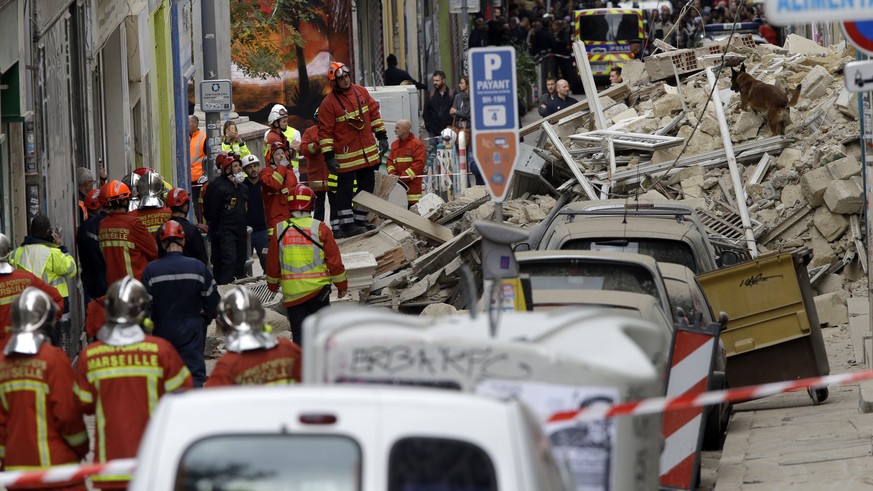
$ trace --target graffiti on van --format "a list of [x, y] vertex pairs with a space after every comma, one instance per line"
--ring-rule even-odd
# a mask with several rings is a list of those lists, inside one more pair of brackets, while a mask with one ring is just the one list
[[355, 375], [367, 374], [380, 375], [423, 375], [440, 376], [453, 375], [475, 380], [488, 379], [501, 379], [522, 380], [531, 378], [533, 370], [529, 364], [523, 361], [513, 359], [510, 353], [493, 348], [411, 347], [403, 344], [394, 346], [370, 346], [353, 349], [349, 371]]

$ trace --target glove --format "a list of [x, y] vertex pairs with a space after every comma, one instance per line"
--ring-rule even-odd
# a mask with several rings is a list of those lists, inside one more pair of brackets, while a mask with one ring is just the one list
[[331, 156], [331, 157], [327, 158], [326, 161], [326, 165], [331, 174], [338, 174], [340, 170], [340, 167], [336, 159]]
[[389, 144], [387, 138], [383, 138], [385, 139], [380, 139], [378, 140], [378, 144], [380, 155], [384, 155], [383, 156], [389, 152]]

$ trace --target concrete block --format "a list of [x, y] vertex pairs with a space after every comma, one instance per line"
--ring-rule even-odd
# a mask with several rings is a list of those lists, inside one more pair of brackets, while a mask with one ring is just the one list
[[837, 292], [823, 294], [815, 297], [814, 301], [819, 320], [822, 325], [837, 326], [848, 323], [848, 309], [844, 298]]
[[820, 295], [835, 292], [845, 291], [843, 286], [844, 280], [840, 274], [828, 274], [821, 278], [814, 286], [814, 290]]
[[604, 117], [607, 119], [612, 119], [616, 115], [621, 113], [627, 110], [628, 106], [624, 103], [620, 103], [610, 107], [608, 106], [603, 106], [609, 108], [604, 110]]
[[654, 101], [654, 112], [655, 116], [661, 118], [661, 117], [670, 116], [675, 111], [681, 111], [682, 108], [680, 95], [676, 94], [667, 94]]
[[820, 65], [815, 65], [802, 81], [802, 85], [801, 96], [807, 100], [815, 100], [824, 97], [828, 92], [828, 88], [833, 77], [828, 73], [827, 69]]
[[780, 201], [789, 209], [794, 207], [799, 204], [803, 204], [807, 201], [800, 184], [791, 184], [786, 186], [782, 189]]
[[648, 75], [645, 68], [645, 65], [642, 61], [634, 60], [629, 62], [625, 62], [622, 67], [622, 77], [625, 82], [631, 86], [639, 82], [644, 79], [648, 79]]
[[852, 121], [857, 121], [859, 118], [858, 102], [856, 94], [848, 91], [846, 88], [843, 88], [840, 93], [835, 104], [836, 108], [845, 116]]
[[781, 153], [776, 161], [777, 166], [782, 169], [793, 168], [797, 162], [801, 160], [803, 156], [803, 152], [797, 149], [793, 148], [786, 148]]
[[813, 257], [809, 267], [810, 269], [820, 266], [831, 265], [836, 259], [836, 255], [830, 243], [820, 234], [816, 228], [813, 228], [809, 230], [810, 232], [810, 248], [812, 249]]
[[735, 142], [740, 142], [756, 138], [759, 130], [764, 121], [762, 117], [751, 111], [743, 111], [738, 118], [731, 129], [731, 139]]
[[524, 216], [528, 223], [533, 223], [540, 222], [545, 219], [546, 215], [543, 212], [539, 205], [535, 204], [529, 204], [524, 207]]
[[702, 187], [705, 178], [701, 175], [697, 175], [687, 178], [683, 178], [680, 183], [683, 194], [688, 197], [703, 197], [704, 193]]
[[832, 242], [840, 238], [845, 233], [849, 226], [849, 221], [847, 217], [840, 214], [833, 213], [826, 207], [818, 207], [815, 211], [813, 218], [813, 222], [815, 226], [825, 239]]
[[809, 55], [826, 55], [828, 52], [827, 48], [822, 47], [813, 41], [804, 37], [795, 34], [790, 34], [783, 47], [787, 49], [790, 55], [800, 54]]
[[424, 308], [420, 314], [420, 316], [425, 317], [436, 317], [453, 315], [457, 315], [457, 309], [453, 306], [448, 304], [442, 303], [436, 303], [428, 305]]
[[828, 163], [827, 166], [834, 179], [843, 179], [861, 175], [861, 166], [859, 160], [852, 156], [844, 156]]
[[861, 173], [861, 167], [857, 159], [851, 156], [845, 156], [826, 165], [812, 170], [803, 175], [801, 179], [801, 185], [810, 205], [813, 206], [821, 206], [824, 202], [824, 194], [828, 186], [832, 181], [858, 175]]
[[848, 179], [843, 179], [834, 181], [829, 184], [824, 194], [824, 201], [831, 212], [842, 214], [856, 214], [862, 211], [864, 203], [863, 188], [863, 184], [859, 176], [855, 176]]

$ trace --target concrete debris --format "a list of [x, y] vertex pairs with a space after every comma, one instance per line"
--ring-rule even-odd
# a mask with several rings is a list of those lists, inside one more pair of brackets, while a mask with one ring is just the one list
[[429, 305], [423, 309], [420, 315], [424, 317], [433, 317], [448, 316], [457, 314], [458, 310], [453, 306], [448, 304], [442, 303], [435, 303]]
[[837, 292], [832, 292], [820, 295], [814, 298], [815, 307], [819, 317], [819, 321], [822, 325], [837, 326], [848, 323], [848, 311], [845, 299], [848, 293], [839, 291]]

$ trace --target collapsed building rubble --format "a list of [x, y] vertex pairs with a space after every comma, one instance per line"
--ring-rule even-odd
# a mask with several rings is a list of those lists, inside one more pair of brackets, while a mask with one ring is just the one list
[[[824, 48], [793, 34], [783, 47], [753, 44], [742, 38], [697, 52], [699, 67], [690, 71], [687, 66], [653, 82], [644, 63], [636, 60], [623, 66], [624, 83], [598, 93], [606, 127], [597, 129], [587, 100], [520, 128], [524, 138], [510, 196], [501, 209], [506, 223], [531, 229], [569, 201], [606, 198], [637, 200], [678, 200], [696, 208], [709, 232], [723, 244], [745, 248], [747, 226], [760, 254], [807, 246], [813, 251], [810, 273], [822, 324], [846, 323], [846, 298], [867, 294], [866, 256], [860, 218], [864, 206], [857, 96], [845, 88], [842, 75], [844, 64], [855, 59], [854, 50], [843, 44]], [[470, 187], [446, 203], [436, 195], [407, 211], [395, 181], [383, 175], [374, 194], [360, 193], [354, 203], [369, 210], [378, 228], [363, 235], [338, 241], [349, 272], [352, 295], [343, 301], [363, 303], [416, 314], [437, 303], [441, 312], [472, 307], [468, 284], [482, 284], [463, 272], [480, 270], [480, 238], [471, 225], [478, 220], [494, 220], [495, 206], [484, 187]], [[755, 79], [787, 89], [801, 83], [800, 99], [790, 110], [791, 124], [784, 135], [772, 135], [764, 117], [740, 108], [739, 95], [731, 90], [730, 66], [742, 64]], [[738, 194], [728, 168], [728, 157], [704, 68], [715, 67], [717, 85], [743, 189]], [[284, 312], [278, 300], [264, 289], [262, 298], [278, 312]], [[749, 221], [742, 220], [736, 196], [744, 196]], [[686, 55], [660, 58], [689, 60]]]

